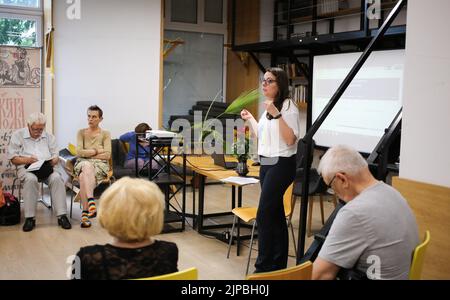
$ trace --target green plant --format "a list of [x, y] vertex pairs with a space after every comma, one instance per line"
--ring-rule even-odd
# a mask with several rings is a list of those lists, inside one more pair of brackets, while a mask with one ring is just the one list
[[239, 130], [234, 130], [234, 141], [232, 147], [232, 152], [236, 159], [241, 162], [245, 162], [249, 157], [250, 153], [250, 132], [248, 127], [245, 127], [241, 128], [237, 129]]
[[[260, 95], [258, 89], [254, 89], [249, 91], [244, 92], [237, 97], [228, 107], [224, 112], [217, 117], [217, 119], [226, 114], [230, 114], [239, 115], [241, 111], [258, 100]], [[200, 137], [203, 142], [205, 138], [211, 134], [215, 140], [223, 143], [224, 147], [228, 148], [229, 146], [223, 138], [222, 134], [215, 130], [209, 129], [210, 125], [208, 122], [208, 116], [211, 109], [217, 97], [212, 101], [206, 114], [203, 122], [194, 124], [194, 130], [201, 130]]]

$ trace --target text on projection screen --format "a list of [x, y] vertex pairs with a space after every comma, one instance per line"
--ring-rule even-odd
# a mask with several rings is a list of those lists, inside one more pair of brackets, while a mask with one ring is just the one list
[[[391, 50], [389, 51], [377, 51], [372, 53], [347, 89], [326, 120], [314, 136], [317, 145], [327, 147], [339, 144], [349, 145], [361, 152], [371, 153], [392, 121], [402, 106], [402, 94], [405, 50]], [[313, 103], [312, 110], [314, 122], [320, 114], [337, 89], [361, 55], [361, 53], [350, 53], [346, 54], [314, 56], [313, 79]]]

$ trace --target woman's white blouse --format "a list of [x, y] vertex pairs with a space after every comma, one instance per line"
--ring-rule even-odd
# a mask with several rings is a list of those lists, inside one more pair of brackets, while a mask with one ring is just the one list
[[[283, 104], [282, 110], [281, 111], [282, 117], [278, 119], [267, 120], [266, 115], [267, 111], [264, 112], [258, 123], [258, 154], [267, 157], [289, 157], [297, 153], [297, 144], [299, 139], [300, 129], [300, 115], [297, 106], [290, 99], [286, 99]], [[290, 146], [287, 145], [281, 135], [279, 127], [279, 123], [281, 118], [282, 118], [293, 131], [296, 138], [296, 142]]]

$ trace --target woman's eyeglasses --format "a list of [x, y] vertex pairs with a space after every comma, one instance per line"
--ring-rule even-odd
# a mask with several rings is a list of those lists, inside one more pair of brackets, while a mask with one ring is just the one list
[[276, 82], [276, 80], [272, 79], [268, 78], [270, 79], [262, 79], [261, 81], [262, 85], [269, 85], [273, 83], [274, 82]]

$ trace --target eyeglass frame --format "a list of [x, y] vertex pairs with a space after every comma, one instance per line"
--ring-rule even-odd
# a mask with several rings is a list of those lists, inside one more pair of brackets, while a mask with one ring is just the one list
[[334, 181], [337, 176], [337, 173], [339, 172], [335, 173], [330, 182], [327, 184], [324, 179], [322, 175], [321, 178], [322, 176], [322, 180], [325, 184], [328, 190], [329, 189], [335, 190], [332, 187], [332, 185]]
[[40, 133], [44, 132], [45, 128], [45, 124], [43, 128], [33, 128], [31, 124], [29, 127], [30, 131], [31, 131], [35, 132]]
[[269, 78], [267, 79], [261, 79], [261, 84], [264, 85], [269, 85], [277, 81], [274, 79]]

